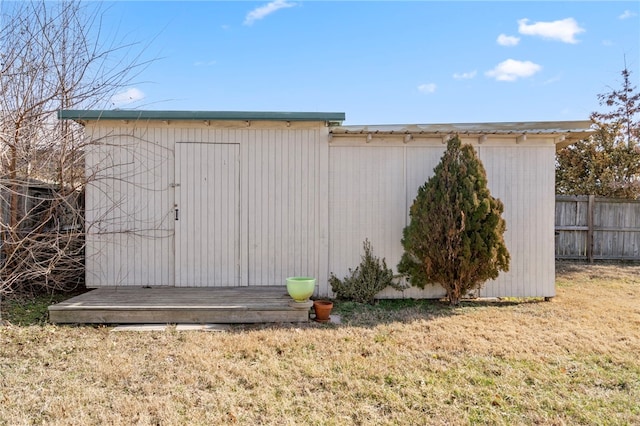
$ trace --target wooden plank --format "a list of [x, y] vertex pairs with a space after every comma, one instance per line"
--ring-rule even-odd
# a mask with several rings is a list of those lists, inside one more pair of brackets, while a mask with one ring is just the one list
[[[589, 196], [572, 197], [556, 196], [556, 230], [558, 234], [556, 241], [556, 258], [580, 258], [587, 259], [587, 246], [592, 247], [592, 259], [622, 260], [640, 260], [640, 202], [636, 200], [612, 199], [600, 197], [592, 197], [591, 214], [589, 210]], [[589, 221], [593, 227], [589, 230]], [[574, 210], [570, 205], [576, 206]]]
[[587, 226], [569, 225], [559, 225], [555, 227], [556, 232], [557, 231], [587, 231], [589, 228]]
[[167, 287], [138, 288], [130, 287], [109, 287], [93, 290], [63, 302], [61, 304], [76, 302], [100, 303], [107, 298], [115, 299], [120, 298], [125, 301], [129, 301], [137, 299], [143, 300], [148, 304], [153, 304], [157, 300], [173, 300], [177, 302], [184, 300], [188, 301], [195, 300], [221, 300], [246, 299], [246, 300], [271, 298], [284, 300], [287, 296], [286, 287], [282, 286], [275, 287], [254, 287], [250, 288], [232, 287], [220, 287], [213, 289], [198, 287], [187, 288]]
[[587, 224], [588, 229], [587, 232], [587, 258], [589, 262], [593, 262], [594, 240], [594, 222], [595, 200], [595, 196], [590, 195], [588, 201]]
[[229, 324], [285, 322], [303, 322], [308, 320], [308, 311], [295, 310], [283, 311], [266, 311], [252, 310], [248, 311], [224, 310], [213, 310], [209, 309], [203, 310], [161, 310], [157, 311], [145, 310], [135, 311], [131, 310], [119, 311], [104, 309], [106, 310], [78, 311], [50, 311], [50, 319], [51, 323], [81, 323], [124, 324], [151, 324], [156, 323], [167, 324], [186, 323], [197, 324], [214, 323]]
[[269, 287], [178, 288], [170, 287], [143, 288], [123, 287], [99, 288], [49, 307], [50, 321], [54, 323], [249, 323], [274, 322], [292, 322], [307, 321], [309, 309], [297, 309], [289, 305], [291, 300], [284, 286]]
[[556, 195], [556, 200], [559, 202], [577, 202], [586, 201], [588, 200], [588, 196], [582, 196], [584, 195], [578, 196], [558, 195]]
[[597, 203], [616, 204], [633, 205], [640, 206], [640, 200], [636, 200], [620, 198], [614, 198], [602, 197], [596, 196], [595, 198]]

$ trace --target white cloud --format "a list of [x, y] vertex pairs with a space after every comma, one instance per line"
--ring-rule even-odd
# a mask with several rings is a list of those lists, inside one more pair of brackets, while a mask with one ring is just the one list
[[281, 9], [293, 7], [297, 4], [286, 0], [275, 0], [263, 6], [261, 6], [249, 12], [246, 16], [244, 21], [244, 25], [250, 26], [256, 21], [260, 20], [273, 13]]
[[518, 30], [520, 34], [536, 36], [539, 36], [546, 39], [557, 40], [567, 43], [574, 44], [579, 42], [575, 38], [576, 35], [585, 31], [585, 29], [581, 28], [576, 21], [572, 18], [548, 22], [537, 22], [532, 24], [528, 24], [529, 20], [525, 18], [517, 21], [519, 26]]
[[456, 73], [453, 74], [453, 78], [457, 80], [461, 80], [472, 79], [476, 76], [477, 72], [476, 70], [470, 72]]
[[625, 10], [620, 16], [619, 14], [619, 19], [621, 19], [622, 20], [631, 18], [637, 16], [637, 13], [634, 12], [629, 10]]
[[561, 81], [562, 77], [563, 76], [559, 74], [555, 76], [554, 76], [543, 82], [543, 85], [547, 85], [556, 83], [557, 82]]
[[500, 34], [497, 39], [497, 43], [502, 46], [515, 46], [519, 44], [520, 38], [515, 36], [509, 36], [504, 34]]
[[430, 94], [435, 92], [437, 87], [436, 84], [432, 83], [427, 83], [429, 84], [422, 84], [417, 87], [418, 91], [425, 94]]
[[112, 105], [115, 107], [119, 107], [134, 103], [143, 99], [144, 99], [145, 95], [142, 91], [136, 88], [130, 88], [126, 90], [118, 93], [112, 96], [110, 100]]
[[520, 61], [511, 59], [507, 59], [499, 64], [493, 69], [484, 73], [489, 77], [495, 78], [498, 81], [515, 81], [520, 78], [524, 78], [529, 77], [540, 71], [543, 67], [530, 61]]

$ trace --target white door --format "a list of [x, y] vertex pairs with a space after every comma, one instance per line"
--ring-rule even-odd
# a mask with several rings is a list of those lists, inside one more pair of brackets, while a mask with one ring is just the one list
[[240, 241], [239, 237], [240, 223], [240, 181], [239, 144], [201, 143], [189, 143], [176, 143], [175, 253], [175, 286], [239, 286]]

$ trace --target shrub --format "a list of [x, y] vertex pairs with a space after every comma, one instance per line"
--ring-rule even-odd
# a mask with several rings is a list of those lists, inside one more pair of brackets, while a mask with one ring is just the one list
[[361, 303], [373, 303], [377, 294], [384, 289], [389, 286], [397, 290], [402, 290], [406, 287], [393, 281], [394, 275], [392, 270], [387, 267], [385, 259], [381, 260], [373, 255], [371, 244], [366, 238], [363, 244], [364, 254], [361, 258], [361, 263], [353, 270], [349, 268], [349, 275], [342, 280], [338, 279], [332, 272], [329, 281], [333, 291], [339, 299], [352, 300]]
[[420, 188], [410, 210], [410, 224], [404, 229], [402, 243], [405, 251], [398, 266], [398, 271], [408, 275], [411, 285], [423, 288], [428, 284], [439, 284], [443, 286], [452, 305], [458, 305], [462, 296], [472, 289], [480, 288], [486, 280], [496, 278], [501, 270], [508, 271], [510, 258], [503, 237], [507, 225], [501, 216], [504, 208], [501, 201], [491, 196], [487, 183], [486, 172], [473, 147], [467, 144], [463, 145], [457, 136], [450, 140], [441, 161], [434, 170], [434, 175]]

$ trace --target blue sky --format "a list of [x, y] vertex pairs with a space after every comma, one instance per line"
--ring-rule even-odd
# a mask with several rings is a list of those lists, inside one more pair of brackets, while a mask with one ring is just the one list
[[346, 124], [393, 124], [573, 120], [587, 119], [592, 110], [600, 110], [596, 95], [620, 84], [620, 71], [627, 65], [637, 86], [640, 81], [640, 1], [509, 2], [411, 1], [274, 1], [192, 1], [118, 1], [106, 7], [103, 25], [129, 41], [139, 41], [144, 48], [143, 59], [158, 58], [138, 75], [130, 88], [112, 99], [112, 107], [172, 110], [277, 111], [334, 111], [346, 113]]

